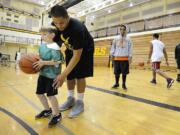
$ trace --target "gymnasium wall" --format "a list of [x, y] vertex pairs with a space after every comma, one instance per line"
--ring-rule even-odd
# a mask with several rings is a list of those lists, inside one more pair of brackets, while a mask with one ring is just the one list
[[[114, 8], [115, 12], [108, 13], [108, 12], [105, 14], [101, 11], [95, 12], [97, 13], [88, 14], [86, 17], [86, 24], [89, 30], [92, 31], [99, 29], [106, 28], [119, 25], [119, 24], [123, 24], [133, 22], [140, 20], [152, 18], [165, 15], [170, 14], [176, 13], [180, 11], [180, 1], [178, 0], [152, 0], [152, 1], [132, 7], [131, 7], [124, 9], [120, 6], [119, 5], [119, 9], [115, 9]], [[91, 25], [92, 21], [94, 25]], [[122, 4], [123, 6], [123, 1]], [[108, 7], [107, 10], [108, 11]]]
[[[146, 63], [148, 58], [150, 42], [152, 39], [152, 34], [143, 34], [145, 35], [131, 36], [130, 36], [132, 40], [133, 44], [133, 61], [132, 65], [137, 66], [139, 62], [144, 62]], [[176, 31], [166, 32], [160, 33], [160, 40], [162, 40], [165, 44], [168, 55], [170, 67], [176, 67], [175, 59], [174, 58], [174, 54], [175, 46], [180, 43], [180, 30]], [[96, 46], [95, 53], [95, 65], [102, 66], [108, 66], [109, 56], [109, 51], [112, 40], [113, 39], [103, 39], [105, 40], [97, 41], [95, 43], [95, 48]], [[164, 60], [162, 63], [162, 66], [166, 66]], [[104, 48], [106, 49], [103, 49]]]
[[0, 8], [0, 26], [16, 28], [17, 29], [22, 29], [32, 31], [39, 31], [39, 29], [41, 25], [41, 16], [43, 8], [34, 4], [28, 3], [23, 2], [18, 0], [0, 0], [0, 4], [1, 4], [4, 6]]
[[15, 61], [15, 57], [16, 51], [18, 51], [20, 48], [20, 52], [23, 54], [30, 53], [36, 53], [37, 55], [39, 46], [35, 45], [27, 45], [23, 44], [11, 43], [6, 42], [4, 45], [0, 45], [0, 51], [1, 53], [10, 55], [10, 61]]
[[[130, 35], [131, 38], [133, 43], [133, 61], [132, 65], [137, 66], [139, 62], [146, 62], [148, 57], [150, 41], [152, 40], [152, 34], [144, 34], [142, 35]], [[176, 45], [180, 43], [180, 30], [177, 31], [165, 32], [160, 33], [160, 39], [165, 43], [167, 52], [168, 53], [169, 61], [171, 67], [176, 67], [176, 64], [174, 58], [174, 50]], [[112, 39], [103, 39], [105, 40], [95, 41], [95, 51], [94, 58], [95, 56], [94, 62], [95, 66], [108, 66], [109, 57], [109, 53], [111, 42], [112, 44]], [[18, 51], [20, 47], [22, 53], [37, 53], [38, 49], [38, 45], [29, 44], [17, 43], [13, 43], [5, 42], [5, 45], [0, 45], [0, 51], [1, 53], [10, 54], [11, 56], [11, 61], [14, 61], [14, 57], [17, 50]], [[162, 63], [162, 66], [166, 66], [164, 60]]]

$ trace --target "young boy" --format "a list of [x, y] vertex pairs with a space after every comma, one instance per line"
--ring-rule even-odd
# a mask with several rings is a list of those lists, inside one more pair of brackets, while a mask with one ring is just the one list
[[[45, 42], [43, 43], [42, 43], [39, 49], [40, 60], [32, 65], [35, 67], [33, 68], [40, 69], [40, 72], [38, 80], [37, 89], [36, 94], [42, 104], [44, 108], [44, 110], [35, 116], [36, 119], [50, 116], [52, 113], [52, 117], [50, 120], [48, 124], [49, 126], [50, 127], [58, 123], [61, 119], [62, 117], [60, 112], [59, 114], [58, 102], [56, 97], [54, 96], [58, 94], [57, 89], [56, 90], [53, 86], [52, 87], [54, 78], [61, 72], [61, 63], [63, 59], [63, 55], [61, 54], [59, 46], [53, 41], [54, 38], [56, 33], [56, 29], [50, 28], [43, 28], [39, 31], [41, 32], [42, 40]], [[48, 98], [51, 104], [52, 110], [50, 107], [48, 103], [47, 98]], [[47, 97], [43, 94], [47, 93]]]
[[168, 64], [169, 66], [167, 53], [165, 48], [164, 43], [159, 40], [159, 34], [153, 34], [153, 40], [151, 42], [150, 50], [149, 54], [149, 58], [147, 63], [150, 63], [150, 59], [151, 57], [152, 64], [153, 78], [151, 82], [152, 84], [156, 84], [156, 73], [160, 75], [161, 76], [166, 79], [167, 83], [167, 88], [170, 88], [174, 82], [174, 80], [168, 76], [162, 71], [160, 69], [160, 64], [163, 57], [165, 56], [167, 66]]

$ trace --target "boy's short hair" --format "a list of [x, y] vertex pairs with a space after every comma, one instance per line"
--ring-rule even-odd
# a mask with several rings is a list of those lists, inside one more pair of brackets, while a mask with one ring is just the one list
[[124, 27], [126, 31], [127, 27], [123, 24], [121, 24], [120, 27]]
[[56, 36], [57, 32], [57, 29], [56, 29], [52, 27], [42, 27], [39, 32], [43, 32], [54, 33]]
[[156, 34], [153, 34], [153, 37], [157, 39], [159, 38], [159, 34], [158, 33], [154, 33]]

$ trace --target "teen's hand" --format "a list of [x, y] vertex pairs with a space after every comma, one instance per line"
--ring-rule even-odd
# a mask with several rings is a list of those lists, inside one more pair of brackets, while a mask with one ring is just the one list
[[60, 74], [54, 79], [53, 86], [56, 90], [57, 88], [62, 86], [67, 76], [63, 73], [61, 74]]

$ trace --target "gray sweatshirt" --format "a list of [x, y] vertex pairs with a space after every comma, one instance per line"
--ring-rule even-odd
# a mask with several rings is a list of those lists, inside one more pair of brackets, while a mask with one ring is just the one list
[[126, 56], [128, 57], [132, 57], [132, 49], [133, 45], [131, 39], [128, 37], [127, 36], [123, 37], [121, 35], [119, 36], [113, 40], [112, 45], [110, 51], [110, 55], [112, 56], [119, 57], [123, 56], [122, 57]]

